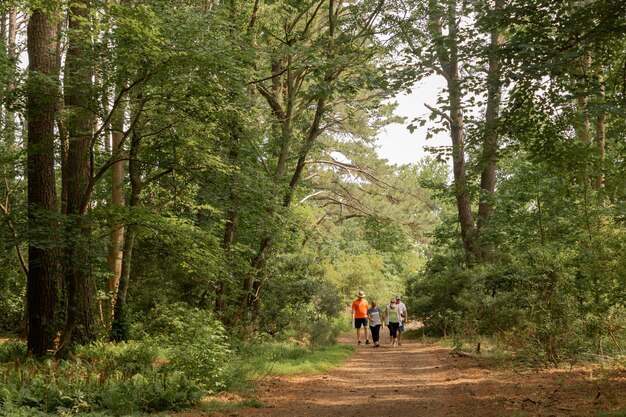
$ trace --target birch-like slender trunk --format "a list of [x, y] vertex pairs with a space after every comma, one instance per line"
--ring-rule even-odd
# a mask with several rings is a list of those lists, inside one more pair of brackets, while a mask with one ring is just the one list
[[[123, 257], [122, 246], [124, 242], [124, 237], [125, 229], [123, 224], [115, 223], [109, 234], [110, 241], [108, 249], [107, 259], [110, 275], [107, 281], [107, 290], [111, 297], [111, 301], [106, 312], [106, 322], [111, 323], [113, 318], [113, 314], [122, 272], [122, 263]], [[124, 177], [125, 173], [125, 164], [123, 160], [119, 160], [111, 166], [111, 206], [115, 209], [120, 209], [124, 207], [125, 203]], [[112, 158], [121, 159], [124, 154], [122, 146], [124, 138], [123, 123], [124, 107], [114, 110], [116, 113], [112, 120], [111, 127], [111, 148]]]

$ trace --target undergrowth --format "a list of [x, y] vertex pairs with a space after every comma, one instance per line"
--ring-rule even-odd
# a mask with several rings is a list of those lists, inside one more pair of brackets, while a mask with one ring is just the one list
[[268, 336], [249, 342], [243, 342], [228, 338], [221, 324], [199, 310], [191, 310], [175, 306], [155, 309], [142, 325], [132, 329], [136, 340], [120, 343], [98, 342], [87, 346], [77, 347], [66, 360], [57, 360], [51, 357], [36, 360], [27, 356], [25, 342], [13, 340], [0, 343], [0, 417], [82, 416], [87, 417], [120, 416], [136, 416], [195, 407], [224, 410], [246, 406], [262, 406], [255, 398], [242, 398], [238, 401], [227, 403], [200, 400], [224, 391], [245, 393], [260, 379], [270, 374], [320, 373], [339, 365], [354, 351], [354, 347], [331, 344], [310, 346], [290, 337], [282, 342]]

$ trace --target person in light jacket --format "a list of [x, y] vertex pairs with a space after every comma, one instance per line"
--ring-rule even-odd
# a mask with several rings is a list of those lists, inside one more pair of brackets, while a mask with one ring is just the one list
[[397, 307], [395, 298], [390, 300], [390, 304], [386, 307], [385, 314], [385, 321], [389, 329], [390, 335], [390, 343], [392, 347], [398, 347], [397, 336], [398, 329], [400, 325], [401, 318]]
[[398, 329], [398, 333], [397, 337], [398, 341], [398, 346], [401, 346], [402, 336], [405, 330], [405, 326], [408, 322], [408, 313], [406, 305], [401, 301], [400, 295], [396, 295], [396, 307], [400, 316], [400, 324]]

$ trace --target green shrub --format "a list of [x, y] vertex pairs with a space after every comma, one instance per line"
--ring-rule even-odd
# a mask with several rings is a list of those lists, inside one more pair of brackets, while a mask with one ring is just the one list
[[217, 392], [227, 388], [228, 374], [227, 364], [232, 351], [221, 322], [212, 318], [206, 311], [198, 309], [190, 309], [180, 304], [164, 307], [159, 305], [151, 311], [148, 323], [142, 331], [145, 335], [145, 340], [163, 347], [168, 360], [163, 366], [163, 372], [181, 371], [193, 381], [211, 393]]
[[27, 351], [27, 347], [26, 342], [19, 340], [10, 340], [0, 344], [0, 363], [4, 363], [23, 360], [26, 356]]
[[99, 342], [90, 345], [77, 347], [76, 357], [97, 365], [97, 369], [104, 374], [112, 374], [117, 372], [121, 373], [124, 377], [131, 377], [136, 374], [143, 372], [147, 369], [154, 369], [156, 363], [160, 358], [159, 347], [150, 343], [135, 341], [128, 341], [115, 344]]
[[588, 257], [581, 257], [581, 249], [570, 246], [545, 245], [536, 247], [492, 263], [463, 267], [457, 264], [452, 251], [447, 255], [438, 254], [431, 258], [425, 271], [410, 280], [408, 303], [409, 311], [425, 324], [420, 333], [427, 336], [450, 336], [475, 341], [484, 336], [496, 335], [510, 348], [518, 351], [520, 357], [542, 364], [556, 364], [562, 361], [575, 360], [586, 352], [604, 354], [619, 353], [621, 342], [626, 336], [626, 310], [613, 302], [616, 282], [598, 268], [594, 276], [584, 264]]
[[[101, 343], [78, 348], [71, 360], [56, 361], [50, 358], [40, 361], [22, 357], [22, 361], [0, 364], [0, 410], [12, 410], [1, 415], [14, 416], [25, 415], [34, 416], [55, 413], [59, 415], [72, 415], [105, 411], [117, 416], [166, 410], [180, 409], [197, 403], [206, 392], [202, 379], [186, 373], [190, 368], [179, 370], [174, 366], [169, 367], [163, 364], [174, 359], [166, 357], [170, 348], [157, 349], [153, 344], [153, 340], [141, 342], [137, 341], [119, 344]], [[164, 357], [159, 355], [160, 350], [166, 353]], [[13, 354], [6, 357], [17, 357]]]
[[112, 378], [107, 381], [100, 393], [100, 403], [102, 407], [116, 415], [122, 416], [136, 411], [149, 412], [178, 409], [195, 404], [203, 396], [204, 392], [201, 388], [188, 379], [182, 372], [173, 372], [168, 374], [160, 373], [134, 374], [131, 379]]

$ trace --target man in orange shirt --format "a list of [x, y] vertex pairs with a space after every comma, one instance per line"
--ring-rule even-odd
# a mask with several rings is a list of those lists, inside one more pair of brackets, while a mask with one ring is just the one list
[[365, 336], [365, 343], [369, 344], [367, 329], [368, 324], [367, 313], [369, 307], [368, 303], [365, 299], [365, 294], [362, 290], [358, 292], [358, 297], [352, 304], [352, 318], [356, 332], [359, 346], [361, 343], [360, 329], [363, 325]]

